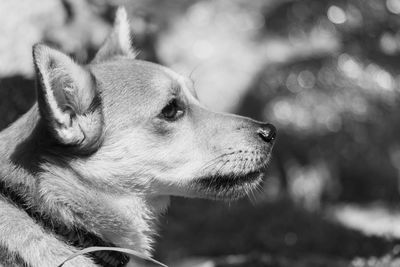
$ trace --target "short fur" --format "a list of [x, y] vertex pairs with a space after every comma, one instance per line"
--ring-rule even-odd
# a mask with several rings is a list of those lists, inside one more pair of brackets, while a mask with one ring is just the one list
[[[133, 249], [146, 255], [151, 255], [155, 219], [168, 208], [169, 196], [202, 197], [217, 199], [234, 199], [244, 196], [259, 185], [262, 175], [270, 156], [275, 132], [273, 126], [238, 116], [211, 112], [201, 105], [195, 95], [192, 83], [187, 79], [162, 66], [134, 59], [135, 54], [130, 42], [129, 23], [124, 9], [119, 9], [112, 33], [89, 65], [81, 66], [61, 52], [40, 44], [33, 47], [33, 55], [37, 78], [38, 101], [27, 113], [0, 134], [0, 179], [2, 190], [16, 193], [25, 205], [21, 206], [6, 196], [0, 196], [0, 264], [20, 266], [24, 262], [33, 267], [55, 266], [78, 249], [43, 227], [38, 219], [28, 215], [27, 208], [55, 223], [61, 223], [69, 229], [82, 228], [117, 246]], [[90, 258], [81, 256], [69, 262], [64, 266], [96, 266]], [[167, 107], [179, 112], [181, 117], [171, 118], [164, 114]]]

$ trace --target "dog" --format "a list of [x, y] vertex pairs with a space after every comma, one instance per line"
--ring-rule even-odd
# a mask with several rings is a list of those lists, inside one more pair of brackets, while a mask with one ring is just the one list
[[[112, 31], [91, 62], [84, 66], [77, 63], [64, 53], [39, 43], [33, 47], [33, 58], [37, 83], [37, 103], [25, 114], [0, 134], [0, 265], [41, 267], [56, 266], [80, 249], [92, 246], [114, 246], [132, 249], [146, 256], [151, 256], [155, 222], [158, 216], [166, 211], [170, 196], [232, 200], [245, 196], [260, 185], [269, 160], [276, 135], [275, 126], [236, 115], [211, 112], [199, 102], [192, 81], [163, 66], [135, 59], [136, 53], [131, 44], [131, 33], [125, 9], [119, 8]], [[63, 266], [134, 266], [134, 259], [118, 252], [98, 252], [87, 255], [80, 255]]]

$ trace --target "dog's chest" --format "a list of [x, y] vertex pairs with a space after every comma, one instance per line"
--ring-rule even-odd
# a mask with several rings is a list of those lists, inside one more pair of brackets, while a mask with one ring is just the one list
[[[163, 213], [167, 208], [169, 204], [169, 196], [159, 196], [150, 198], [134, 197], [130, 196], [128, 197], [115, 197], [109, 200], [110, 206], [120, 218], [123, 221], [127, 223], [123, 226], [128, 228], [127, 235], [122, 237], [114, 234], [112, 232], [108, 231], [104, 234], [111, 242], [119, 246], [134, 249], [140, 252], [148, 253], [150, 250], [152, 241], [152, 237], [154, 233], [154, 222], [157, 218], [159, 214]], [[112, 226], [106, 228], [112, 230]]]

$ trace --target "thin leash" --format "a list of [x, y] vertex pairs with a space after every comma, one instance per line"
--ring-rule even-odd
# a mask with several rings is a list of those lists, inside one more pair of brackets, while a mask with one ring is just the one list
[[162, 267], [168, 267], [168, 266], [150, 257], [142, 255], [142, 254], [136, 251], [129, 249], [124, 248], [108, 247], [90, 247], [83, 249], [74, 253], [71, 255], [64, 261], [59, 265], [56, 267], [61, 267], [67, 262], [78, 256], [89, 253], [99, 251], [114, 251], [123, 253], [131, 255], [140, 259], [143, 260], [150, 262]]

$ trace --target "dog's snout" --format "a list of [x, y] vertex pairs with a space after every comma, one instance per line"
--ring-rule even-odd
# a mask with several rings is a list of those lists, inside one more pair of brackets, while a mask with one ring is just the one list
[[272, 124], [268, 123], [264, 124], [257, 130], [257, 132], [260, 137], [264, 142], [271, 143], [276, 137], [276, 129]]

